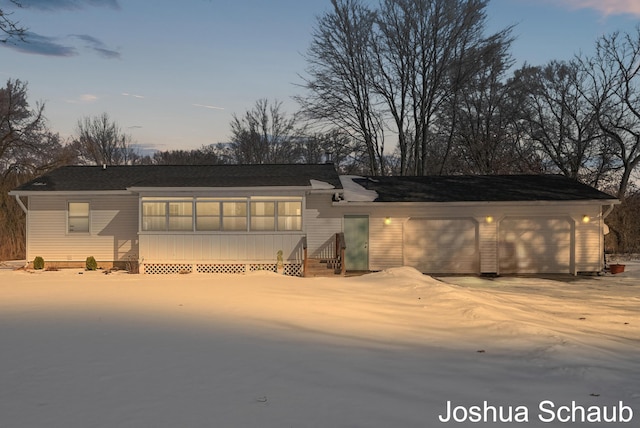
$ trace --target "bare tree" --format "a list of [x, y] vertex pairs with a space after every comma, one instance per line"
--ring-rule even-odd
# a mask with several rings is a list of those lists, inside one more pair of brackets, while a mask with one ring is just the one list
[[370, 9], [358, 0], [333, 0], [333, 11], [320, 18], [307, 58], [309, 64], [306, 85], [309, 95], [300, 98], [304, 112], [314, 119], [325, 120], [342, 129], [357, 133], [367, 148], [371, 166], [381, 175], [385, 172], [384, 134], [397, 136], [400, 174], [444, 173], [454, 150], [458, 116], [457, 103], [460, 92], [485, 65], [498, 60], [507, 61], [505, 53], [511, 42], [510, 27], [485, 38], [484, 34], [487, 0], [383, 0], [378, 9]]
[[73, 144], [78, 154], [78, 159], [80, 163], [84, 163], [100, 165], [124, 165], [136, 163], [139, 157], [133, 148], [130, 136], [122, 133], [116, 122], [111, 120], [107, 113], [103, 113], [102, 115], [93, 117], [85, 117], [78, 121], [76, 135], [74, 139]]
[[634, 34], [622, 34], [618, 32], [600, 38], [596, 45], [596, 53], [592, 58], [580, 57], [579, 61], [589, 80], [589, 85], [585, 91], [585, 95], [596, 112], [599, 127], [607, 138], [606, 143], [611, 143], [615, 148], [614, 154], [620, 165], [620, 174], [617, 189], [617, 196], [621, 198], [625, 196], [633, 173], [640, 163], [640, 26], [637, 26]]
[[285, 163], [297, 161], [296, 144], [300, 132], [296, 127], [297, 120], [296, 116], [289, 117], [282, 110], [282, 103], [277, 101], [272, 103], [265, 99], [259, 99], [251, 110], [246, 111], [244, 115], [240, 117], [234, 114], [231, 124], [232, 140], [230, 147], [235, 163], [245, 164]]
[[332, 0], [332, 11], [319, 18], [313, 34], [312, 42], [307, 54], [308, 67], [304, 85], [307, 90], [307, 95], [298, 97], [303, 114], [313, 121], [328, 124], [362, 142], [365, 149], [370, 173], [377, 175], [384, 171], [384, 125], [380, 113], [377, 109], [375, 97], [371, 84], [373, 67], [371, 61], [370, 52], [375, 13], [369, 9], [359, 0]]
[[162, 165], [210, 165], [227, 163], [225, 155], [217, 145], [208, 145], [194, 150], [175, 150], [159, 151], [153, 154], [153, 156], [150, 161], [151, 164]]
[[515, 82], [525, 93], [521, 106], [522, 116], [527, 126], [527, 138], [537, 150], [542, 152], [549, 165], [550, 170], [583, 182], [598, 186], [612, 170], [612, 154], [607, 143], [609, 139], [602, 133], [597, 120], [597, 112], [584, 96], [588, 83], [585, 79], [585, 73], [577, 61], [564, 62], [552, 61], [543, 67], [533, 67], [525, 66], [516, 72]]
[[311, 135], [306, 135], [302, 137], [299, 144], [300, 156], [301, 163], [318, 163], [329, 162], [333, 163], [338, 171], [343, 174], [362, 173], [368, 171], [367, 161], [362, 156], [366, 152], [361, 145], [346, 133], [335, 129], [324, 132], [318, 132]]
[[29, 176], [37, 172], [48, 169], [59, 164], [62, 151], [59, 136], [50, 132], [46, 125], [46, 119], [44, 115], [44, 104], [38, 104], [35, 109], [31, 109], [28, 102], [28, 85], [18, 80], [8, 80], [6, 86], [0, 89], [0, 174], [0, 185], [8, 175], [21, 176]]
[[605, 243], [608, 251], [619, 253], [636, 254], [640, 252], [640, 216], [637, 215], [640, 211], [640, 192], [637, 188], [629, 191], [625, 196], [621, 198], [621, 204], [616, 206], [611, 214], [607, 218], [607, 223], [610, 228], [611, 233], [606, 236]]
[[[4, 34], [0, 38], [0, 43], [6, 43], [15, 38], [23, 40], [24, 36], [26, 32], [26, 28], [20, 26], [19, 22], [16, 21], [11, 18], [12, 13], [7, 12], [0, 7], [0, 34]], [[18, 7], [22, 7], [21, 3], [16, 0], [10, 0], [8, 1]]]
[[7, 258], [24, 257], [25, 245], [25, 229], [24, 214], [14, 199], [8, 196], [8, 192], [23, 182], [60, 165], [70, 161], [69, 152], [62, 146], [59, 136], [50, 132], [46, 125], [43, 104], [38, 104], [34, 110], [30, 108], [27, 95], [27, 84], [17, 80], [9, 80], [4, 88], [0, 88], [0, 259]]

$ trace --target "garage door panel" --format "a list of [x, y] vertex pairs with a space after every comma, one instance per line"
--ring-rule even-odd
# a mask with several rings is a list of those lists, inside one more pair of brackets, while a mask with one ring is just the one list
[[479, 259], [477, 245], [477, 223], [471, 219], [414, 219], [408, 220], [403, 229], [404, 255], [405, 265], [414, 267], [422, 272], [431, 273], [477, 273], [479, 269]]
[[500, 258], [500, 273], [570, 273], [571, 225], [566, 218], [541, 217], [539, 218], [505, 218], [500, 224], [499, 250]]

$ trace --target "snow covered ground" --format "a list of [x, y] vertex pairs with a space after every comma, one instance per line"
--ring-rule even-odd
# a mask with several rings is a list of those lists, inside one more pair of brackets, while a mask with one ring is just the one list
[[[339, 278], [292, 278], [264, 272], [247, 275], [186, 275], [149, 276], [69, 270], [53, 272], [0, 271], [0, 426], [4, 428], [168, 427], [408, 427], [525, 426], [529, 427], [640, 426], [640, 262], [628, 262], [626, 272], [615, 276], [527, 278], [428, 277], [406, 267], [357, 277]], [[454, 414], [447, 420], [449, 404]]]

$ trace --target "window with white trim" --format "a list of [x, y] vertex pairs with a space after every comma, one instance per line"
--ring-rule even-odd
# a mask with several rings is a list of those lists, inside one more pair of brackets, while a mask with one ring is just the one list
[[193, 231], [193, 204], [190, 200], [189, 202], [168, 202], [168, 231]]
[[90, 206], [89, 202], [68, 202], [68, 233], [89, 233], [90, 217]]
[[166, 209], [166, 202], [142, 202], [142, 209], [143, 214], [142, 225], [142, 231], [162, 231], [166, 230], [166, 218], [167, 214]]
[[302, 230], [302, 201], [278, 201], [278, 211], [277, 209], [278, 227], [278, 231], [297, 231]]
[[193, 203], [190, 199], [189, 201], [182, 201], [142, 202], [142, 231], [193, 231]]
[[275, 223], [275, 202], [257, 201], [259, 202], [250, 202], [251, 207], [250, 212], [251, 217], [250, 228], [253, 231], [274, 231], [276, 226]]
[[196, 201], [196, 231], [219, 231], [221, 228], [221, 221], [220, 216], [221, 214], [220, 201]]

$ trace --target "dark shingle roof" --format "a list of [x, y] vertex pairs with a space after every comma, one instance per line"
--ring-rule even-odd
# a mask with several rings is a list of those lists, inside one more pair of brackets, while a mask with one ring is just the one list
[[332, 164], [270, 164], [266, 165], [159, 165], [109, 166], [105, 168], [98, 166], [68, 166], [59, 168], [18, 187], [15, 191], [91, 191], [124, 190], [130, 187], [266, 187], [270, 186], [279, 187], [283, 186], [304, 187], [311, 185], [311, 180], [326, 182], [338, 188], [342, 188], [337, 172]]
[[587, 200], [612, 200], [617, 199], [592, 187], [560, 175], [497, 175], [495, 176], [436, 176], [414, 177], [372, 177], [354, 180], [365, 188], [376, 191], [379, 195], [375, 202], [475, 202], [498, 201], [564, 201]]

